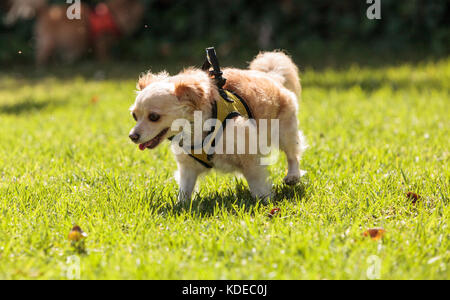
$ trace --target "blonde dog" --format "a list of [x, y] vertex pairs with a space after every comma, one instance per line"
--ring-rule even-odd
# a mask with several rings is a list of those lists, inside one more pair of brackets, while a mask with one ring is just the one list
[[59, 54], [67, 62], [72, 62], [78, 59], [92, 47], [98, 59], [105, 62], [109, 57], [109, 51], [115, 42], [123, 36], [131, 35], [139, 26], [144, 14], [144, 5], [138, 0], [108, 0], [104, 3], [99, 3], [94, 8], [80, 2], [80, 18], [69, 19], [67, 15], [68, 5], [49, 5], [47, 0], [14, 0], [6, 18], [6, 24], [12, 24], [19, 19], [28, 19], [36, 17], [36, 23], [34, 28], [36, 43], [36, 64], [41, 65], [46, 65], [54, 54]]
[[[290, 58], [282, 52], [265, 52], [258, 55], [250, 64], [248, 70], [229, 68], [223, 70], [223, 75], [226, 79], [225, 89], [238, 95], [243, 99], [250, 110], [255, 121], [254, 126], [259, 127], [259, 120], [278, 120], [279, 128], [279, 148], [287, 155], [288, 171], [283, 181], [290, 186], [299, 182], [301, 174], [299, 163], [302, 154], [307, 146], [303, 135], [298, 129], [298, 96], [301, 90], [297, 67]], [[214, 116], [212, 112], [216, 101], [223, 101], [215, 82], [208, 73], [199, 69], [190, 68], [172, 77], [164, 71], [158, 74], [146, 73], [140, 77], [137, 85], [138, 91], [136, 99], [130, 110], [137, 123], [128, 136], [141, 150], [154, 148], [170, 135], [172, 123], [179, 118], [193, 123], [195, 112], [201, 112], [203, 122]], [[272, 196], [272, 187], [266, 166], [261, 164], [262, 153], [252, 154], [245, 152], [243, 154], [229, 153], [214, 154], [211, 158], [211, 165], [218, 169], [226, 172], [237, 171], [243, 174], [247, 181], [253, 196], [264, 200]], [[172, 142], [172, 148], [177, 162], [179, 175], [179, 194], [178, 198], [180, 202], [189, 201], [199, 175], [209, 170], [185, 152], [178, 150], [179, 145]], [[247, 126], [246, 117], [236, 115], [233, 119], [236, 128]], [[227, 126], [220, 138], [224, 140], [228, 137], [227, 131], [235, 129]], [[247, 130], [244, 138], [249, 142], [249, 131]], [[238, 140], [233, 140], [232, 144], [237, 144]]]

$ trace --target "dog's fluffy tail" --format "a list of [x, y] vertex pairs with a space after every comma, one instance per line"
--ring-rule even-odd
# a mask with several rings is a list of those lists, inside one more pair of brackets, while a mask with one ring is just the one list
[[301, 88], [300, 81], [298, 73], [298, 69], [290, 57], [284, 53], [280, 51], [275, 51], [273, 52], [263, 52], [259, 53], [253, 61], [249, 64], [249, 69], [261, 71], [267, 73], [276, 79], [286, 87], [297, 95], [301, 92]]

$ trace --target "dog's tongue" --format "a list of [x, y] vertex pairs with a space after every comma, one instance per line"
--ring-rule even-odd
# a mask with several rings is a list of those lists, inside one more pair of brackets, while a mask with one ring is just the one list
[[139, 144], [139, 149], [142, 151], [146, 149], [147, 148], [152, 149], [156, 147], [160, 142], [165, 133], [167, 132], [169, 128], [167, 128], [162, 131], [155, 137], [149, 141], [145, 143]]
[[139, 149], [142, 151], [146, 149], [146, 148], [150, 148], [151, 149], [155, 147], [158, 143], [158, 139], [156, 138], [153, 139], [145, 143], [139, 144]]
[[151, 140], [145, 143], [139, 144], [139, 149], [142, 151], [149, 147], [152, 143], [153, 140]]

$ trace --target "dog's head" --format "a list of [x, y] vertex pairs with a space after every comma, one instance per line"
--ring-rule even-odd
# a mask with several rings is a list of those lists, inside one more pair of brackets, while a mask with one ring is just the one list
[[129, 136], [134, 143], [139, 144], [139, 148], [143, 150], [147, 148], [152, 149], [159, 145], [166, 138], [168, 138], [173, 121], [181, 119], [193, 122], [193, 112], [197, 110], [205, 111], [211, 108], [209, 104], [211, 95], [210, 80], [205, 72], [190, 70], [176, 76], [171, 77], [165, 72], [157, 74], [148, 73], [140, 77], [137, 85], [138, 93], [135, 102], [130, 109], [132, 115], [136, 122], [135, 127], [130, 131]]

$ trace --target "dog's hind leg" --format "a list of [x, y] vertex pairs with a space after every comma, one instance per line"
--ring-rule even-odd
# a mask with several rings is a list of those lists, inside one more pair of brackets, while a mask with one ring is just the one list
[[288, 171], [284, 181], [287, 185], [295, 185], [300, 181], [301, 173], [299, 168], [299, 164], [301, 156], [304, 151], [307, 147], [305, 139], [301, 131], [298, 131], [298, 121], [296, 116], [292, 114], [292, 116], [286, 119], [280, 118], [280, 139], [280, 147], [285, 153], [287, 157]]

